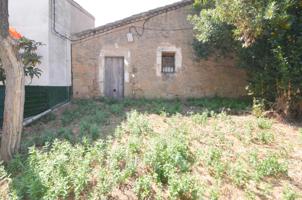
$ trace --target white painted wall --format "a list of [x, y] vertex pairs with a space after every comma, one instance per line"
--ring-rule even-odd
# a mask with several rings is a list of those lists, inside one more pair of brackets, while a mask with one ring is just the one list
[[80, 32], [80, 31], [93, 28], [94, 26], [95, 28], [95, 19], [93, 15], [92, 15], [81, 7], [80, 5], [72, 0], [68, 0], [73, 7], [71, 10], [71, 32], [74, 33]]
[[[39, 79], [35, 78], [30, 85], [49, 86], [71, 86], [71, 43], [68, 39], [63, 39], [56, 34], [53, 29], [54, 25], [53, 14], [53, 0], [9, 0], [10, 25], [17, 29], [17, 31], [26, 37], [43, 43], [45, 45], [38, 49], [38, 53], [42, 56], [42, 62], [40, 67], [43, 71], [42, 75]], [[94, 28], [94, 17], [71, 0], [56, 0], [56, 30], [63, 35], [69, 36], [75, 32], [79, 32], [85, 29]], [[27, 84], [31, 83], [28, 79]]]
[[[42, 62], [40, 67], [43, 71], [42, 76], [38, 79], [35, 78], [31, 84], [32, 85], [48, 85], [49, 81], [49, 58], [48, 54], [49, 50], [48, 42], [49, 30], [49, 9], [48, 0], [9, 0], [9, 17], [10, 25], [17, 29], [21, 34], [30, 39], [34, 39], [36, 41], [42, 42], [45, 46], [41, 46], [38, 50], [38, 54], [42, 56]], [[28, 79], [26, 83], [31, 83]]]

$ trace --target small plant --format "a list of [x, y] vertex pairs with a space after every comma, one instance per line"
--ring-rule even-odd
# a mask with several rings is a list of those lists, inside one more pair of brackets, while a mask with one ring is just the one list
[[56, 135], [55, 131], [51, 130], [45, 130], [39, 134], [35, 135], [34, 135], [30, 138], [23, 144], [22, 145], [22, 151], [27, 152], [28, 148], [28, 147], [35, 146], [42, 146], [46, 144], [47, 143], [52, 143], [55, 139], [57, 135]]
[[121, 114], [122, 113], [124, 108], [123, 105], [124, 104], [113, 104], [111, 105], [110, 105], [109, 109], [112, 114]]
[[218, 200], [220, 195], [219, 196], [219, 192], [218, 188], [213, 188], [210, 190], [210, 194], [209, 197], [210, 195], [210, 200]]
[[182, 106], [179, 100], [168, 100], [156, 99], [158, 100], [153, 100], [150, 104], [150, 112], [157, 114], [166, 113], [166, 115], [170, 116], [174, 114], [180, 113], [182, 110]]
[[255, 167], [256, 171], [256, 178], [258, 179], [262, 179], [263, 177], [270, 176], [287, 175], [288, 169], [288, 168], [287, 164], [279, 162], [276, 156], [272, 155], [269, 155], [268, 157], [264, 159], [257, 162]]
[[260, 117], [262, 117], [265, 110], [265, 106], [264, 101], [263, 99], [260, 100], [255, 98], [253, 99], [252, 114], [255, 116], [259, 118]]
[[263, 130], [264, 131], [261, 131], [257, 134], [256, 139], [256, 140], [263, 144], [271, 144], [274, 140], [275, 139], [274, 134], [270, 131]]
[[240, 187], [244, 187], [248, 181], [249, 180], [249, 176], [247, 170], [243, 167], [244, 166], [240, 163], [233, 165], [230, 169], [228, 173], [231, 179], [235, 184], [236, 186]]
[[[294, 160], [293, 153], [300, 143], [285, 139], [279, 144], [280, 138], [297, 137], [297, 134], [284, 135], [283, 129], [278, 130], [281, 134], [276, 134], [272, 128], [272, 123], [270, 119], [228, 115], [224, 108], [240, 108], [239, 102], [223, 100], [194, 100], [200, 107], [190, 107], [187, 115], [178, 113], [171, 115], [177, 108], [168, 104], [180, 104], [180, 101], [155, 100], [126, 100], [126, 102], [109, 102], [90, 100], [74, 100], [61, 119], [66, 125], [50, 122], [45, 126], [40, 122], [24, 130], [21, 155], [17, 156], [3, 168], [5, 178], [9, 174], [9, 198], [1, 197], [2, 185], [0, 184], [0, 199], [89, 199], [93, 200], [114, 198], [121, 199], [121, 194], [130, 192], [131, 198], [146, 200], [153, 199], [159, 200], [170, 199], [198, 200], [203, 199], [230, 199], [229, 193], [239, 192], [234, 197], [242, 200], [245, 194], [247, 199], [266, 198], [274, 198], [275, 191], [280, 189], [274, 183], [280, 179], [286, 184], [292, 184], [286, 176], [288, 172], [287, 160]], [[126, 119], [124, 115], [114, 115], [111, 108], [121, 104], [129, 110], [136, 108], [147, 113], [132, 111], [127, 114]], [[284, 188], [283, 199], [292, 199], [299, 198], [300, 187]], [[162, 116], [155, 115], [152, 109], [158, 103]], [[209, 104], [214, 111], [208, 112], [206, 108]], [[104, 130], [104, 140], [98, 140]], [[277, 143], [271, 149], [267, 144], [273, 143]], [[195, 109], [204, 112], [193, 114]], [[290, 170], [294, 167], [298, 167], [291, 164]], [[112, 125], [108, 123], [114, 118]], [[112, 130], [120, 122], [122, 123]], [[116, 133], [113, 137], [110, 133]]]
[[208, 119], [209, 112], [208, 114], [208, 112], [204, 112], [201, 114], [196, 114], [192, 116], [192, 119], [194, 123], [201, 125], [205, 125], [207, 123]]
[[137, 195], [139, 198], [140, 199], [147, 199], [151, 196], [152, 192], [152, 183], [153, 179], [152, 176], [146, 175], [148, 176], [145, 176], [139, 177], [135, 184], [134, 190]]
[[191, 154], [189, 150], [189, 145], [186, 137], [180, 133], [170, 133], [169, 135], [163, 136], [158, 136], [152, 139], [150, 142], [149, 148], [146, 150], [145, 159], [146, 164], [151, 166], [155, 174], [158, 181], [164, 184], [168, 182], [170, 174], [174, 172], [178, 171], [183, 173], [188, 171], [191, 164], [190, 159], [191, 161]]
[[131, 153], [136, 154], [134, 153], [139, 153], [142, 149], [141, 150], [142, 146], [141, 148], [141, 142], [140, 138], [139, 138], [135, 136], [130, 136], [129, 140], [128, 141], [128, 149], [130, 152]]
[[244, 193], [245, 191], [245, 196], [247, 200], [256, 200], [256, 196], [254, 192], [253, 191], [249, 189], [245, 189]]
[[[28, 199], [66, 199], [70, 194], [74, 194], [75, 198], [79, 198], [80, 193], [86, 188], [89, 179], [89, 175], [91, 170], [90, 165], [94, 160], [94, 157], [89, 156], [93, 148], [90, 146], [85, 147], [81, 145], [73, 146], [67, 142], [63, 142], [55, 141], [52, 146], [53, 147], [46, 146], [41, 150], [31, 147], [28, 159], [25, 162], [24, 173], [22, 177], [15, 181], [14, 185], [18, 192], [27, 195], [23, 198]], [[50, 148], [50, 151], [46, 150]]]
[[146, 116], [142, 114], [140, 114], [136, 111], [132, 111], [132, 112], [127, 114], [127, 119], [126, 123], [123, 124], [122, 129], [123, 129], [127, 132], [128, 131], [132, 134], [136, 135], [140, 135], [153, 132], [152, 131], [152, 130], [147, 119], [146, 120]]
[[1, 181], [0, 190], [0, 199], [11, 199], [9, 198], [10, 194], [8, 193], [10, 193], [9, 189], [11, 181], [11, 179], [9, 177], [8, 173], [6, 171], [2, 162], [0, 162], [0, 183]]
[[20, 172], [25, 170], [25, 160], [24, 156], [20, 155], [22, 154], [18, 154], [14, 156], [13, 160], [9, 162], [7, 169], [7, 172], [13, 175], [16, 175], [20, 173]]
[[105, 196], [109, 194], [112, 190], [116, 183], [115, 182], [110, 173], [105, 169], [101, 169], [99, 173], [97, 185], [97, 190], [98, 196]]
[[84, 119], [80, 123], [80, 134], [81, 138], [85, 137], [93, 141], [99, 138], [100, 134], [100, 130], [98, 126], [96, 124], [92, 124], [88, 121]]
[[109, 117], [109, 114], [108, 113], [101, 110], [97, 110], [96, 109], [95, 114], [93, 117], [93, 121], [97, 124], [102, 124], [106, 122], [108, 117]]
[[71, 129], [67, 128], [63, 128], [59, 129], [57, 134], [58, 134], [59, 137], [69, 141], [72, 142], [74, 140], [73, 137], [73, 133]]
[[288, 186], [283, 189], [283, 194], [282, 199], [285, 200], [294, 200], [298, 199], [298, 195], [293, 189]]
[[257, 120], [257, 124], [260, 129], [271, 129], [273, 124], [271, 120], [264, 118], [260, 118]]
[[220, 112], [224, 110], [229, 110], [240, 111], [244, 110], [248, 107], [249, 107], [251, 103], [250, 101], [234, 99], [222, 98], [218, 97], [214, 97], [214, 98], [190, 99], [187, 100], [187, 104], [193, 106], [198, 106], [205, 109], [210, 110], [217, 112]]
[[214, 174], [215, 178], [221, 178], [224, 174], [226, 169], [226, 165], [222, 162], [222, 152], [220, 149], [216, 148], [211, 148], [206, 155], [205, 160], [206, 166], [209, 168], [210, 172]]
[[74, 110], [69, 109], [65, 110], [62, 114], [61, 121], [63, 126], [69, 125], [72, 122], [77, 118], [77, 112], [72, 111]]
[[178, 199], [197, 199], [201, 198], [199, 196], [198, 190], [199, 192], [199, 188], [196, 183], [196, 182], [192, 177], [191, 175], [187, 174], [185, 174], [181, 176], [175, 174], [171, 174], [169, 180], [168, 185], [169, 195], [169, 199], [175, 200]]

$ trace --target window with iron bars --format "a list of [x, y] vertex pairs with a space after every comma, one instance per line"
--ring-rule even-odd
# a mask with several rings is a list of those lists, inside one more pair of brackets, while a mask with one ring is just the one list
[[175, 67], [175, 52], [162, 52], [162, 73], [168, 74], [170, 73], [174, 73], [176, 72]]

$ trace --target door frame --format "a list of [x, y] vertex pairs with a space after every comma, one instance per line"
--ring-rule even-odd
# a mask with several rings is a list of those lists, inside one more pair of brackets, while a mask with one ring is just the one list
[[125, 97], [132, 92], [129, 91], [129, 87], [126, 85], [130, 83], [130, 75], [129, 75], [131, 59], [131, 54], [129, 49], [112, 47], [113, 46], [106, 46], [100, 51], [99, 60], [98, 72], [96, 74], [97, 78], [97, 82], [96, 84], [99, 89], [98, 89], [100, 97], [101, 96], [106, 96], [104, 95], [105, 87], [104, 85], [105, 81], [105, 57], [124, 57], [124, 97]]

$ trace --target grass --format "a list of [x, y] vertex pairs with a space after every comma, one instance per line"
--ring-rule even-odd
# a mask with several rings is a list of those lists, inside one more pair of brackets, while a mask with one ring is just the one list
[[298, 159], [301, 146], [298, 131], [283, 124], [264, 118], [257, 118], [250, 115], [231, 115], [235, 113], [245, 113], [250, 109], [250, 104], [241, 101], [215, 98], [216, 99], [192, 99], [187, 101], [173, 100], [148, 100], [142, 99], [134, 100], [128, 99], [119, 102], [108, 99], [86, 100], [74, 101], [69, 107], [57, 112], [26, 128], [22, 140], [22, 152], [18, 155], [7, 165], [0, 165], [0, 198], [21, 199], [132, 199], [234, 199], [298, 199], [301, 194], [301, 169], [302, 161]]

